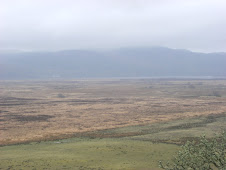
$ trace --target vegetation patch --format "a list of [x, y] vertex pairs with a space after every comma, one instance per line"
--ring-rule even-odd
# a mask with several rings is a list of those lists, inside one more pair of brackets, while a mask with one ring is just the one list
[[225, 170], [226, 166], [226, 157], [225, 153], [226, 149], [226, 134], [224, 131], [223, 133], [214, 138], [210, 139], [207, 139], [204, 135], [195, 142], [192, 142], [188, 141], [182, 148], [174, 158], [172, 162], [173, 163], [167, 163], [164, 165], [160, 160], [160, 167], [167, 170], [173, 170], [196, 169], [215, 170], [213, 169]]
[[[6, 117], [9, 119], [10, 119], [22, 122], [37, 121], [48, 121], [48, 119], [52, 118], [55, 116], [47, 115], [21, 115], [13, 114], [10, 114], [3, 116]], [[4, 119], [2, 119], [2, 121], [7, 121]]]
[[128, 139], [117, 138], [111, 139], [107, 138], [103, 139], [77, 138], [70, 138], [72, 139], [67, 139], [49, 142], [32, 143], [24, 145], [17, 145], [0, 147], [1, 156], [0, 157], [0, 169], [40, 169], [40, 170], [48, 168], [49, 169], [122, 169], [146, 169], [147, 167], [150, 169], [158, 169], [158, 160], [164, 159], [165, 160], [170, 160], [174, 154], [178, 151], [179, 147], [174, 145], [164, 144], [153, 144], [152, 142], [128, 140]]

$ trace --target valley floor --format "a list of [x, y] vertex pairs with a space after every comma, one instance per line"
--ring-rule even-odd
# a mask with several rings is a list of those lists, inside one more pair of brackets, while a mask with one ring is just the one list
[[195, 140], [199, 137], [204, 134], [209, 138], [214, 137], [215, 133], [219, 133], [226, 129], [226, 80], [174, 80], [170, 79], [158, 80], [147, 79], [135, 80], [109, 80], [82, 80], [60, 81], [0, 81], [0, 169], [158, 169], [158, 160], [170, 160], [173, 156], [187, 140]]

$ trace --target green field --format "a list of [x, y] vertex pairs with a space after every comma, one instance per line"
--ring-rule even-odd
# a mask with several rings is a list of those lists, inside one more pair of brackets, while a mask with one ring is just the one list
[[170, 159], [174, 153], [178, 150], [179, 146], [168, 144], [153, 144], [152, 142], [146, 141], [133, 140], [118, 138], [91, 139], [87, 138], [75, 138], [71, 139], [67, 139], [58, 141], [54, 141], [35, 143], [20, 145], [6, 146], [0, 148], [1, 155], [0, 156], [0, 163], [1, 161], [0, 169], [70, 169], [158, 169], [158, 161], [163, 159], [166, 160]]
[[180, 149], [179, 145], [188, 140], [194, 140], [201, 135], [205, 133], [209, 137], [213, 137], [215, 132], [219, 132], [223, 129], [225, 129], [225, 114], [219, 115], [212, 115], [205, 117], [199, 117], [152, 124], [150, 124], [139, 126], [133, 126], [111, 129], [78, 134], [73, 138], [54, 141], [50, 141], [36, 142], [28, 144], [5, 146], [0, 147], [0, 169], [82, 169], [158, 169], [158, 161], [161, 160], [166, 161], [172, 159], [176, 152]]
[[124, 127], [97, 131], [84, 133], [75, 135], [78, 137], [103, 138], [122, 138], [131, 140], [146, 141], [150, 141], [154, 143], [162, 143], [182, 145], [188, 140], [195, 140], [201, 136], [205, 135], [210, 138], [223, 131], [226, 129], [226, 119], [225, 112], [221, 114], [214, 114], [206, 116], [199, 116], [191, 118], [173, 120], [164, 122], [150, 124]]

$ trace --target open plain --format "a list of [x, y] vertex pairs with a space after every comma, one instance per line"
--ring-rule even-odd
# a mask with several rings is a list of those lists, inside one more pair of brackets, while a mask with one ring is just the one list
[[[61, 139], [89, 133], [96, 134], [97, 131], [122, 127], [135, 126], [150, 125], [157, 123], [165, 124], [172, 120], [187, 120], [192, 117], [197, 121], [204, 117], [221, 117], [225, 118], [226, 108], [226, 80], [188, 80], [166, 79], [107, 79], [95, 80], [90, 79], [88, 80], [52, 81], [0, 81], [0, 145], [24, 143], [34, 141], [50, 140]], [[101, 134], [97, 133], [98, 136], [106, 137], [129, 136], [143, 135], [145, 132], [130, 131], [117, 134]], [[214, 126], [211, 132], [216, 132], [224, 129], [223, 122], [221, 126]]]
[[196, 140], [199, 136], [204, 134], [208, 137], [212, 137], [217, 133], [226, 129], [226, 80], [158, 79], [103, 79], [99, 80], [89, 79], [90, 80], [40, 81], [0, 81], [0, 169], [99, 169], [159, 169], [158, 164], [158, 160], [170, 161], [175, 153], [179, 150], [179, 146], [189, 140]]

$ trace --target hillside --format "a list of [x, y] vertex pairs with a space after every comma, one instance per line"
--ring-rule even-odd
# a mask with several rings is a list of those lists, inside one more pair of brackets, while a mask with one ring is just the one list
[[0, 52], [0, 79], [38, 79], [61, 78], [88, 78], [111, 77], [157, 77], [161, 76], [165, 77], [188, 76], [201, 76], [226, 77], [226, 53], [197, 53], [186, 50], [180, 50], [161, 47], [152, 47], [150, 48], [126, 48], [104, 51], [80, 50], [69, 50], [54, 52]]

